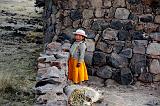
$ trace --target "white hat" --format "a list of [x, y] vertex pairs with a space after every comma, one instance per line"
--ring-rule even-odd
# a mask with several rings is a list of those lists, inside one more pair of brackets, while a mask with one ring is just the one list
[[86, 36], [85, 31], [81, 29], [77, 29], [75, 33], [74, 31], [73, 34], [77, 34], [81, 35], [85, 37], [87, 37], [87, 34]]

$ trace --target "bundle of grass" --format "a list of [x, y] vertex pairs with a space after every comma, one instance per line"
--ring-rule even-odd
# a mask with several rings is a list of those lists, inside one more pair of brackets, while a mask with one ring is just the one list
[[1, 93], [5, 93], [3, 92], [7, 91], [7, 89], [13, 88], [14, 84], [13, 83], [13, 73], [11, 72], [1, 71], [0, 74], [0, 86], [1, 84], [0, 89]]

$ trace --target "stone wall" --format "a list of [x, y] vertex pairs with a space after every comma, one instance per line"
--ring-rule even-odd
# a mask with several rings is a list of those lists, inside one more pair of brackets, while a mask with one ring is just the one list
[[62, 45], [67, 39], [71, 43], [73, 40], [73, 36], [72, 32], [76, 30], [77, 28], [81, 28], [85, 30], [88, 36], [87, 43], [87, 50], [85, 58], [88, 68], [88, 73], [91, 75], [96, 75], [103, 79], [107, 79], [111, 78], [117, 81], [122, 84], [130, 84], [134, 81], [139, 80], [145, 82], [160, 81], [160, 18], [160, 4], [159, 0], [45, 0], [44, 15], [43, 13], [44, 23], [45, 45], [53, 41], [60, 42]]

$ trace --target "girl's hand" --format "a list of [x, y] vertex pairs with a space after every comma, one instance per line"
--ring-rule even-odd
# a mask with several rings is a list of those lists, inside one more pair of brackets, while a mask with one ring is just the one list
[[77, 63], [77, 67], [80, 67], [81, 63]]

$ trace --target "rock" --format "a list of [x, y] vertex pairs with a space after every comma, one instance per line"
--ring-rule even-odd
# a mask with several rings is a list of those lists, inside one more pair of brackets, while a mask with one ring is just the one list
[[81, 19], [82, 19], [82, 13], [78, 10], [72, 10], [70, 14], [70, 18], [74, 21]]
[[159, 82], [160, 80], [160, 74], [156, 74], [158, 75], [154, 75], [153, 80], [155, 82]]
[[38, 69], [46, 68], [50, 67], [50, 64], [46, 63], [38, 63]]
[[135, 31], [131, 33], [133, 41], [134, 40], [145, 40], [144, 35], [143, 37], [143, 32]]
[[121, 71], [121, 84], [124, 85], [128, 85], [132, 83], [133, 81], [133, 76], [130, 69], [128, 68], [122, 68]]
[[103, 81], [104, 83], [104, 79], [102, 79], [96, 76], [89, 76], [89, 81], [87, 83], [89, 86], [92, 85], [90, 86], [95, 85], [99, 87], [100, 87], [104, 86]]
[[53, 66], [51, 68], [50, 66], [47, 70], [47, 72], [40, 77], [40, 80], [46, 79], [49, 78], [47, 79], [52, 78], [60, 78], [60, 74], [61, 72], [57, 67]]
[[53, 51], [60, 51], [61, 49], [61, 43], [56, 42], [52, 42], [47, 45], [47, 49]]
[[151, 33], [149, 36], [155, 41], [160, 41], [160, 33]]
[[88, 39], [94, 39], [95, 37], [95, 32], [92, 30], [87, 30], [86, 33]]
[[139, 80], [146, 83], [152, 83], [153, 81], [153, 75], [151, 73], [147, 73], [146, 72], [142, 73], [138, 79]]
[[61, 92], [63, 95], [63, 87], [61, 86], [59, 86], [51, 84], [46, 84], [46, 85], [35, 88], [35, 91], [37, 95], [46, 94], [47, 92], [54, 91], [56, 93], [57, 92]]
[[154, 22], [158, 24], [160, 24], [160, 15], [156, 15], [158, 16], [155, 16]]
[[91, 24], [91, 19], [85, 19], [84, 21], [83, 19], [82, 27], [86, 28], [90, 28]]
[[37, 78], [38, 76], [37, 80], [38, 82], [38, 78], [39, 78], [46, 73], [49, 67], [47, 68], [42, 68], [38, 69], [37, 74]]
[[144, 30], [146, 33], [150, 33], [155, 32], [157, 31], [158, 25], [157, 24], [149, 23], [145, 23]]
[[125, 5], [125, 0], [114, 0], [113, 2], [113, 6], [116, 7], [125, 7], [126, 3]]
[[93, 52], [85, 52], [85, 58], [84, 56], [85, 64], [88, 65], [92, 65]]
[[94, 8], [98, 8], [102, 7], [102, 0], [97, 0], [99, 1], [95, 0], [92, 0], [91, 3], [92, 7]]
[[95, 42], [91, 39], [86, 39], [86, 41], [87, 51], [91, 52], [95, 51]]
[[[49, 84], [56, 85], [57, 86], [61, 84], [63, 82], [59, 79], [55, 80], [50, 78], [51, 79], [46, 79], [38, 81], [35, 86], [36, 88], [39, 87]], [[64, 80], [63, 79], [63, 81], [64, 81]]]
[[84, 8], [82, 15], [83, 13], [83, 18], [85, 19], [89, 19], [93, 17], [93, 10], [85, 9]]
[[53, 105], [49, 105], [51, 104], [54, 103], [58, 103], [56, 104], [52, 106], [64, 106], [66, 105], [59, 105], [57, 104], [61, 102], [67, 101], [67, 96], [63, 93], [51, 91], [50, 91], [48, 92], [44, 95], [41, 95], [37, 98], [36, 103], [40, 105], [41, 104], [42, 105], [51, 106]]
[[99, 69], [91, 66], [87, 66], [87, 71], [89, 76], [95, 76], [96, 75], [96, 71]]
[[117, 8], [115, 14], [115, 18], [120, 19], [128, 19], [128, 17], [130, 13], [128, 9], [122, 8]]
[[134, 4], [139, 4], [140, 2], [140, 0], [127, 0], [127, 2], [133, 5]]
[[127, 49], [123, 49], [120, 53], [119, 55], [126, 58], [132, 58], [132, 49], [130, 48], [125, 48]]
[[153, 22], [153, 20], [154, 18], [152, 14], [145, 14], [147, 15], [143, 15], [139, 17], [140, 19], [140, 21], [145, 22]]
[[61, 45], [63, 46], [61, 47], [63, 51], [65, 49], [68, 50], [69, 50], [71, 46], [71, 43], [65, 43]]
[[[95, 90], [95, 89], [89, 87], [77, 85], [72, 85], [70, 86], [66, 86], [64, 89], [65, 94], [69, 97], [69, 100], [68, 101], [72, 104], [73, 102], [77, 102], [80, 103], [80, 100], [78, 99], [81, 99], [82, 103], [83, 104], [78, 104], [81, 106], [87, 104], [85, 105], [90, 105], [95, 102], [99, 100], [101, 96], [100, 92]], [[81, 94], [81, 97], [82, 98], [77, 99], [73, 99], [79, 97]]]
[[112, 77], [112, 71], [111, 67], [107, 66], [102, 66], [104, 67], [100, 67], [97, 71], [96, 73], [98, 77], [105, 79], [108, 79]]
[[158, 43], [150, 43], [147, 48], [147, 54], [152, 55], [160, 55], [160, 44]]
[[117, 68], [124, 67], [128, 65], [128, 59], [121, 56], [115, 53], [112, 53], [110, 57], [107, 57], [107, 60], [106, 60], [108, 64], [109, 64], [115, 68]]
[[138, 75], [142, 73], [142, 72], [146, 72], [147, 60], [146, 56], [141, 54], [134, 54], [131, 60], [131, 66], [130, 66], [133, 73], [136, 75], [138, 74]]
[[43, 63], [52, 61], [56, 60], [56, 59], [54, 55], [47, 56], [49, 55], [44, 55], [43, 57], [39, 57], [38, 60], [38, 62]]
[[122, 21], [116, 20], [112, 20], [111, 23], [111, 28], [114, 29], [118, 30], [122, 29], [123, 25], [124, 24], [120, 22]]
[[76, 9], [77, 5], [78, 5], [78, 1], [76, 0], [71, 0], [73, 1], [68, 1], [69, 7], [72, 9]]
[[[59, 37], [60, 40], [64, 41], [65, 40], [69, 40], [71, 43], [74, 37], [73, 33], [74, 31], [75, 30], [69, 27], [67, 28], [60, 33], [62, 33]], [[60, 38], [60, 36], [61, 36], [61, 37]]]
[[95, 11], [95, 15], [97, 18], [104, 17], [105, 11], [105, 9], [97, 8]]
[[109, 23], [108, 23], [104, 20], [97, 20], [93, 22], [91, 26], [91, 29], [95, 31], [101, 31], [107, 28], [108, 26], [109, 28]]
[[133, 46], [133, 53], [144, 54], [146, 53], [146, 49], [148, 42], [147, 40], [134, 40], [132, 44], [133, 44], [134, 48]]
[[149, 71], [154, 74], [160, 74], [160, 60], [156, 59], [153, 59], [150, 64]]
[[125, 42], [123, 41], [116, 41], [113, 49], [114, 52], [119, 54], [120, 52], [123, 48], [125, 44]]
[[112, 45], [108, 43], [102, 42], [98, 42], [96, 46], [96, 49], [101, 50], [103, 52], [107, 53], [111, 53], [113, 49], [113, 45]]
[[78, 28], [80, 26], [81, 20], [77, 20], [73, 22], [73, 26], [74, 28]]
[[63, 20], [63, 24], [66, 28], [67, 27], [72, 25], [72, 21], [69, 16], [68, 16], [64, 18]]
[[122, 24], [124, 25], [123, 28], [125, 31], [129, 31], [134, 29], [134, 25], [132, 21], [128, 21]]
[[104, 30], [102, 35], [103, 39], [108, 40], [117, 40], [117, 35], [118, 31], [108, 28]]
[[111, 0], [104, 0], [104, 6], [108, 8], [112, 6], [112, 4]]
[[119, 41], [120, 40], [122, 41], [129, 40], [131, 37], [129, 32], [124, 30], [120, 30], [117, 35]]
[[101, 52], [96, 52], [98, 51], [94, 52], [93, 57], [93, 65], [97, 66], [101, 66], [105, 64], [106, 64], [106, 58], [104, 57], [106, 57], [105, 53]]
[[45, 105], [48, 106], [67, 106], [68, 105], [67, 100], [58, 100], [56, 101], [50, 101]]

